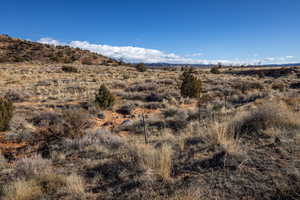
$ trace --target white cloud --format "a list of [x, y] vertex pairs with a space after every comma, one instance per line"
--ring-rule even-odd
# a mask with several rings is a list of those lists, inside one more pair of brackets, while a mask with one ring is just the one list
[[213, 61], [205, 60], [201, 60], [189, 58], [177, 55], [173, 53], [166, 53], [158, 50], [129, 46], [115, 46], [96, 44], [92, 44], [88, 42], [84, 41], [73, 41], [68, 44], [73, 47], [77, 47], [95, 52], [110, 57], [119, 59], [123, 59], [127, 61], [134, 62], [157, 63], [172, 63], [201, 64], [207, 64], [221, 62], [228, 63], [231, 61], [223, 60], [217, 60]]
[[250, 60], [241, 60], [237, 59], [233, 60], [211, 60], [191, 58], [192, 57], [198, 57], [204, 55], [201, 53], [195, 53], [190, 55], [182, 56], [172, 53], [166, 53], [159, 50], [153, 49], [148, 49], [139, 47], [129, 46], [113, 46], [102, 44], [93, 44], [86, 41], [72, 41], [68, 43], [61, 43], [60, 41], [50, 38], [42, 38], [36, 42], [47, 44], [56, 45], [68, 45], [72, 47], [76, 47], [94, 52], [113, 58], [117, 59], [121, 59], [128, 62], [134, 62], [157, 63], [162, 63], [185, 64], [214, 64], [218, 63], [229, 64], [237, 64], [235, 65], [244, 64], [255, 64], [259, 63], [263, 64], [274, 63], [283, 63], [287, 59], [293, 58], [290, 56], [282, 57], [278, 58], [272, 57], [260, 59]]
[[268, 57], [270, 58], [264, 58], [263, 61], [268, 61], [266, 62], [271, 61], [275, 61], [277, 59], [273, 57]]
[[203, 53], [194, 53], [186, 55], [186, 57], [198, 57], [203, 56]]
[[61, 45], [63, 44], [57, 40], [55, 40], [51, 38], [47, 38], [49, 37], [45, 38], [42, 38], [37, 41], [37, 42], [45, 44], [56, 45], [54, 46]]
[[293, 56], [285, 56], [283, 57], [273, 57], [265, 58], [263, 59], [263, 63], [272, 63], [277, 64], [290, 63], [290, 61], [289, 60], [295, 57]]

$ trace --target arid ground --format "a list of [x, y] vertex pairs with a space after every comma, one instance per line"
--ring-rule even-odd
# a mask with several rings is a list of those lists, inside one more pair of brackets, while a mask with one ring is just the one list
[[[193, 75], [202, 81], [201, 98], [185, 98], [181, 96], [180, 89], [182, 68], [151, 68], [144, 72], [137, 71], [134, 67], [118, 65], [113, 66], [70, 64], [42, 64], [18, 63], [16, 64], [0, 64], [0, 95], [12, 101], [14, 106], [14, 112], [7, 131], [0, 132], [0, 199], [9, 200], [62, 199], [68, 200], [81, 199], [138, 199], [207, 200], [236, 199], [295, 200], [300, 198], [300, 68], [295, 67], [291, 68], [221, 68], [218, 73], [212, 73], [210, 69], [194, 68]], [[110, 109], [100, 109], [94, 104], [96, 92], [103, 83], [116, 98], [115, 104]], [[65, 65], [77, 68], [73, 73], [62, 69]]]

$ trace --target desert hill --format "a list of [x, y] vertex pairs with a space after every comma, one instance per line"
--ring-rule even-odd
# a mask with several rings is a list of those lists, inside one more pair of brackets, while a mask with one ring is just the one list
[[57, 46], [39, 43], [11, 37], [7, 35], [0, 35], [0, 63], [25, 62], [48, 63], [65, 63], [88, 64], [115, 65], [117, 65], [119, 62], [99, 54], [77, 48], [73, 48], [68, 46]]

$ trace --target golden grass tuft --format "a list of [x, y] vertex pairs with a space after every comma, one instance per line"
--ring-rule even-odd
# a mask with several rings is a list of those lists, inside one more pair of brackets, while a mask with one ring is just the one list
[[233, 137], [233, 134], [230, 133], [228, 127], [227, 129], [227, 124], [222, 124], [215, 122], [210, 128], [210, 129], [212, 136], [216, 143], [223, 147], [224, 149], [227, 153], [238, 154], [243, 152], [241, 147], [240, 144], [239, 139]]
[[172, 149], [170, 146], [166, 145], [162, 145], [162, 146], [158, 148], [154, 148], [153, 146], [144, 144], [136, 144], [132, 147], [131, 151], [136, 152], [138, 157], [138, 163], [142, 168], [147, 169], [151, 168], [150, 169], [154, 170], [156, 174], [157, 174], [165, 180], [168, 180], [170, 177], [172, 169]]
[[241, 137], [245, 136], [249, 137], [253, 137], [263, 133], [265, 130], [275, 128], [273, 129], [288, 130], [295, 130], [300, 128], [300, 121], [299, 114], [291, 110], [286, 104], [281, 101], [274, 101], [272, 102], [267, 102], [259, 104], [254, 110], [240, 113], [238, 113], [232, 121], [229, 127], [236, 137]]
[[78, 175], [74, 174], [69, 175], [71, 176], [66, 177], [66, 191], [69, 193], [79, 197], [84, 196], [85, 192], [84, 188], [84, 181], [82, 177]]
[[18, 180], [12, 183], [4, 189], [4, 199], [7, 200], [33, 200], [41, 198], [43, 194], [41, 186], [40, 186], [36, 180], [32, 179], [30, 180]]
[[172, 149], [171, 147], [167, 145], [163, 145], [160, 150], [159, 155], [160, 164], [159, 173], [164, 180], [168, 180], [170, 177], [172, 170]]

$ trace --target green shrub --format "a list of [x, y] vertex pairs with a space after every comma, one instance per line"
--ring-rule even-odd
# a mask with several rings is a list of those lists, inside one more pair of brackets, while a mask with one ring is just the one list
[[110, 108], [114, 105], [115, 101], [115, 98], [113, 94], [111, 94], [111, 93], [104, 84], [102, 84], [99, 89], [97, 94], [96, 95], [95, 101], [96, 105], [100, 107], [102, 109], [106, 109]]
[[143, 64], [145, 63], [140, 63], [138, 64], [134, 67], [138, 70], [136, 71], [143, 72], [147, 71], [147, 69], [145, 65]]
[[220, 71], [218, 67], [212, 67], [210, 71], [211, 73], [216, 74], [220, 74]]
[[198, 98], [200, 97], [202, 89], [202, 84], [201, 80], [197, 79], [192, 73], [192, 70], [190, 70], [184, 72], [181, 77], [182, 81], [180, 88], [181, 94], [183, 97]]
[[0, 131], [4, 131], [8, 129], [9, 125], [9, 123], [13, 115], [13, 105], [11, 101], [5, 98], [0, 98]]

